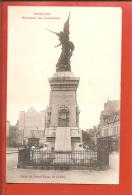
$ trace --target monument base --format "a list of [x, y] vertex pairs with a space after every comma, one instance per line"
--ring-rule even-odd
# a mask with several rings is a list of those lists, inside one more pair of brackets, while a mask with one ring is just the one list
[[47, 146], [47, 150], [49, 150], [49, 151], [53, 149], [56, 151], [73, 151], [82, 149], [80, 148], [82, 144], [82, 132], [80, 128], [76, 127], [50, 127], [46, 129], [45, 134], [45, 143]]
[[71, 151], [71, 140], [70, 127], [57, 127], [56, 130], [56, 134], [55, 147], [55, 151], [63, 151], [61, 150], [66, 151]]

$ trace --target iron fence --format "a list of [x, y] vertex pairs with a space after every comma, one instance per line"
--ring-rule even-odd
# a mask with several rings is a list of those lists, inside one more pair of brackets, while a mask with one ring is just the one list
[[28, 148], [19, 150], [18, 155], [18, 168], [25, 168], [29, 166], [33, 168], [37, 168], [36, 167], [44, 169], [54, 169], [59, 168], [64, 169], [62, 168], [80, 169], [84, 168], [89, 169], [105, 169], [109, 168], [109, 155], [112, 150], [111, 149], [111, 139], [107, 138], [98, 138], [97, 141], [97, 149], [96, 151], [90, 150], [70, 151], [45, 151], [42, 149], [32, 149]]
[[77, 164], [83, 165], [87, 165], [89, 166], [93, 164], [97, 159], [97, 153], [93, 151], [47, 151], [35, 150], [30, 152], [30, 162], [37, 164], [44, 164], [46, 163], [54, 165], [66, 164], [69, 165], [79, 165]]
[[82, 151], [44, 151], [40, 149], [24, 149], [19, 151], [18, 162], [18, 168], [23, 166], [24, 165], [35, 166], [33, 167], [40, 166], [42, 167], [46, 166], [47, 168], [51, 166], [56, 167], [54, 168], [70, 167], [74, 168], [80, 166], [80, 167], [84, 167], [91, 168], [96, 166], [97, 160], [97, 152], [93, 151], [86, 150]]

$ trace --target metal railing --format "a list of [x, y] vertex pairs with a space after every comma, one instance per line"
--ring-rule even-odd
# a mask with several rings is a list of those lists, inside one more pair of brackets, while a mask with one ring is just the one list
[[19, 151], [18, 160], [18, 168], [26, 165], [33, 166], [46, 166], [63, 167], [67, 166], [68, 167], [73, 167], [77, 166], [91, 168], [96, 166], [97, 162], [97, 152], [93, 151], [86, 150], [82, 151], [44, 151], [40, 149], [23, 149]]
[[109, 168], [109, 155], [111, 151], [111, 139], [107, 138], [98, 138], [97, 143], [97, 150], [95, 151], [91, 150], [69, 151], [46, 151], [43, 149], [32, 149], [28, 148], [19, 150], [18, 157], [18, 168], [25, 168], [29, 166], [34, 168], [38, 167], [39, 168], [44, 168], [48, 169], [53, 168], [63, 168], [65, 167], [73, 169], [80, 169], [84, 168], [89, 169], [105, 169]]
[[94, 164], [97, 159], [97, 152], [91, 151], [48, 151], [34, 150], [30, 152], [30, 163], [36, 164], [40, 164], [57, 165], [81, 165], [92, 166]]

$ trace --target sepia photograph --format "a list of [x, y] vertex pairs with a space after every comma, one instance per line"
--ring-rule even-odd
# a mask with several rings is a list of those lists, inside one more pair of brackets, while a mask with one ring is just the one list
[[75, 184], [119, 184], [120, 154], [120, 122], [121, 66], [122, 22], [122, 9], [119, 7], [114, 7], [52, 6], [8, 6], [7, 47], [7, 110], [6, 133], [6, 183], [44, 183]]

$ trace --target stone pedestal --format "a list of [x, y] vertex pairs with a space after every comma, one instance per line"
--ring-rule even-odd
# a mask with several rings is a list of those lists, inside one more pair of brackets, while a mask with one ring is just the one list
[[[79, 77], [75, 77], [72, 72], [68, 71], [69, 72], [57, 72], [52, 76], [54, 77], [49, 78], [50, 87], [51, 87], [49, 106], [47, 110], [47, 124], [48, 128], [46, 130], [46, 137], [47, 143], [49, 146], [49, 150], [50, 148], [51, 144], [53, 148], [53, 142], [54, 144], [54, 149], [57, 150], [63, 150], [67, 151], [72, 150], [72, 140], [75, 144], [75, 142], [80, 143], [81, 141], [81, 132], [79, 128], [79, 109], [77, 103], [77, 93], [76, 95], [78, 85], [79, 83]], [[51, 132], [51, 129], [55, 132], [53, 133], [50, 135]], [[74, 128], [74, 132], [73, 134], [73, 130]]]
[[64, 151], [71, 151], [71, 139], [70, 128], [68, 127], [57, 127], [56, 130], [56, 134], [55, 147], [55, 151], [63, 150]]

